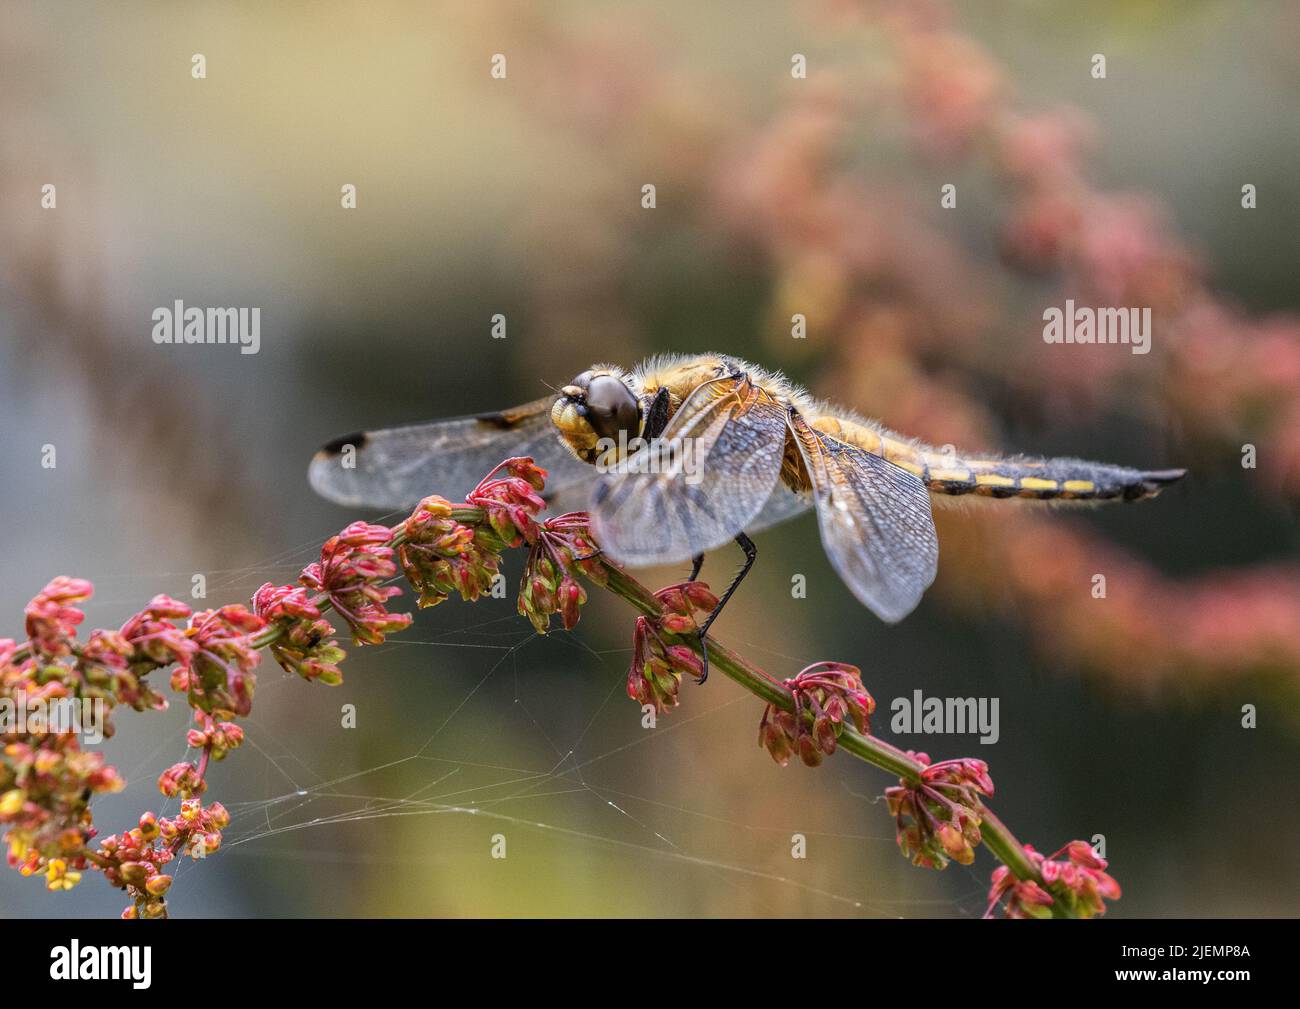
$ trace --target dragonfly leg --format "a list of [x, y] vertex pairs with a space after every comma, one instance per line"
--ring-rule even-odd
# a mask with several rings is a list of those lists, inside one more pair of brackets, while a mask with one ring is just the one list
[[648, 409], [642, 435], [646, 440], [658, 439], [669, 422], [670, 394], [667, 387], [661, 387], [652, 401]]
[[707, 680], [709, 670], [707, 636], [710, 627], [749, 572], [755, 561], [757, 553], [756, 544], [743, 532], [736, 536], [735, 540], [745, 553], [745, 561], [740, 571], [720, 598], [718, 603], [706, 619], [698, 632], [702, 653], [702, 672], [696, 683], [702, 684]]
[[704, 561], [704, 555], [700, 554], [693, 558], [693, 566], [688, 581], [692, 582], [697, 580]]

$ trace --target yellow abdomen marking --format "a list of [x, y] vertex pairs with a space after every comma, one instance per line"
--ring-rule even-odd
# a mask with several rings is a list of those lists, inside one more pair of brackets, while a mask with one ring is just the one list
[[875, 455], [883, 455], [881, 438], [878, 433], [866, 426], [842, 421], [834, 417], [820, 417], [810, 421], [810, 426], [819, 431]]

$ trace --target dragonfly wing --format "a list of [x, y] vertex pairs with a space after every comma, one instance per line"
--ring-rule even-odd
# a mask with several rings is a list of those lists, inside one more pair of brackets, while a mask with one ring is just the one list
[[792, 417], [792, 428], [812, 481], [823, 545], [835, 570], [862, 603], [887, 622], [896, 623], [912, 611], [933, 581], [937, 570], [938, 544], [928, 493], [920, 478], [882, 458], [811, 429], [798, 415]]
[[744, 530], [749, 533], [756, 533], [779, 524], [805, 512], [813, 506], [813, 499], [810, 494], [794, 492], [782, 480], [778, 482], [760, 511]]
[[352, 434], [330, 442], [317, 453], [308, 468], [312, 489], [327, 499], [351, 507], [410, 508], [430, 493], [461, 501], [495, 465], [512, 456], [530, 456], [548, 472], [547, 496], [581, 486], [588, 490], [598, 476], [595, 469], [577, 460], [565, 447], [549, 421], [552, 396], [505, 411]]
[[590, 505], [593, 532], [602, 549], [617, 562], [635, 566], [682, 562], [726, 543], [745, 530], [770, 497], [778, 479], [787, 431], [786, 408], [744, 376], [730, 376], [703, 383], [681, 404], [658, 441], [629, 457], [617, 473], [608, 474], [597, 486]]
[[591, 465], [581, 464], [586, 472], [580, 481], [552, 487], [552, 481], [548, 479], [546, 488], [542, 495], [547, 502], [547, 515], [557, 515], [573, 512], [584, 512], [588, 510], [593, 493], [601, 478], [599, 472]]

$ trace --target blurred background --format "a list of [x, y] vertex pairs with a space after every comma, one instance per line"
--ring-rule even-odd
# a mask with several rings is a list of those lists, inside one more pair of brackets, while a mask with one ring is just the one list
[[[1192, 476], [1153, 503], [1083, 512], [999, 506], [940, 515], [940, 577], [916, 614], [889, 628], [861, 608], [829, 569], [810, 516], [762, 534], [757, 569], [715, 628], [718, 636], [779, 677], [821, 658], [857, 663], [880, 706], [874, 728], [902, 747], [989, 761], [1001, 818], [1043, 852], [1100, 833], [1124, 893], [1111, 915], [1276, 915], [1296, 913], [1300, 662], [1300, 322], [1295, 269], [1300, 256], [1300, 7], [1292, 3], [898, 3], [863, 0], [715, 5], [693, 3], [35, 4], [7, 0], [0, 26], [0, 522], [4, 531], [0, 634], [21, 634], [22, 605], [57, 573], [93, 579], [87, 626], [116, 626], [159, 591], [189, 600], [193, 574], [207, 576], [207, 605], [246, 600], [262, 581], [287, 582], [352, 515], [311, 495], [304, 470], [316, 446], [342, 431], [502, 407], [540, 396], [598, 359], [630, 365], [654, 351], [727, 352], [783, 369], [816, 392], [939, 445], [1088, 457], [1143, 467], [1188, 466]], [[264, 661], [245, 746], [212, 771], [210, 793], [235, 814], [220, 854], [181, 868], [168, 900], [175, 916], [713, 915], [978, 916], [993, 859], [939, 873], [910, 867], [895, 848], [881, 772], [850, 758], [780, 769], [754, 744], [762, 704], [719, 676], [646, 731], [624, 690], [633, 616], [596, 592], [575, 632], [536, 637], [509, 600], [443, 604], [385, 646], [351, 652], [340, 688], [307, 684]], [[129, 827], [144, 808], [173, 813], [154, 781], [184, 754], [185, 706], [161, 714], [121, 711], [107, 753], [130, 787], [94, 805], [103, 835]], [[1152, 308], [1152, 351], [1043, 344], [1042, 311], [1065, 302]], [[893, 735], [888, 702], [919, 688], [927, 695], [999, 697], [1001, 740]], [[151, 312], [174, 302], [261, 308], [261, 350], [153, 344]], [[95, 875], [67, 894], [0, 872], [0, 915], [116, 915], [126, 900]], [[722, 585], [740, 559], [725, 550], [705, 564], [704, 578]], [[808, 858], [791, 859], [791, 834], [808, 837]], [[807, 315], [807, 340], [791, 339], [793, 313]], [[790, 598], [793, 574], [807, 575], [807, 599]], [[508, 859], [488, 857], [496, 833], [507, 836]], [[641, 209], [643, 184], [657, 186], [657, 209]], [[495, 313], [508, 317], [507, 339], [490, 338]], [[1092, 574], [1107, 575], [1107, 599], [1092, 598]], [[494, 53], [507, 56], [507, 78], [489, 76]], [[41, 209], [43, 185], [57, 186], [57, 209]], [[192, 54], [206, 56], [207, 79], [191, 78]], [[1258, 728], [1241, 728], [1244, 704], [1258, 707]], [[356, 185], [356, 210], [340, 208], [343, 185]], [[343, 704], [356, 705], [357, 728], [340, 727]], [[940, 187], [952, 183], [958, 206], [941, 209]]]

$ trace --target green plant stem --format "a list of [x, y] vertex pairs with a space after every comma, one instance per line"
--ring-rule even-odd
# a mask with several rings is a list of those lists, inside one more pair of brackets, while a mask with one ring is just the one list
[[[794, 698], [786, 686], [709, 636], [709, 666], [717, 669], [764, 701], [788, 711], [794, 711]], [[838, 739], [839, 747], [868, 762], [909, 782], [917, 782], [925, 766], [898, 748], [873, 736], [860, 734], [847, 724]], [[982, 843], [1021, 880], [1035, 880], [1042, 886], [1042, 878], [1027, 857], [1021, 844], [990, 808], [984, 805], [981, 827]], [[660, 616], [661, 609], [652, 592], [621, 569], [606, 561], [607, 582], [605, 587], [650, 617]], [[702, 646], [695, 636], [678, 636], [677, 640], [700, 653]]]

